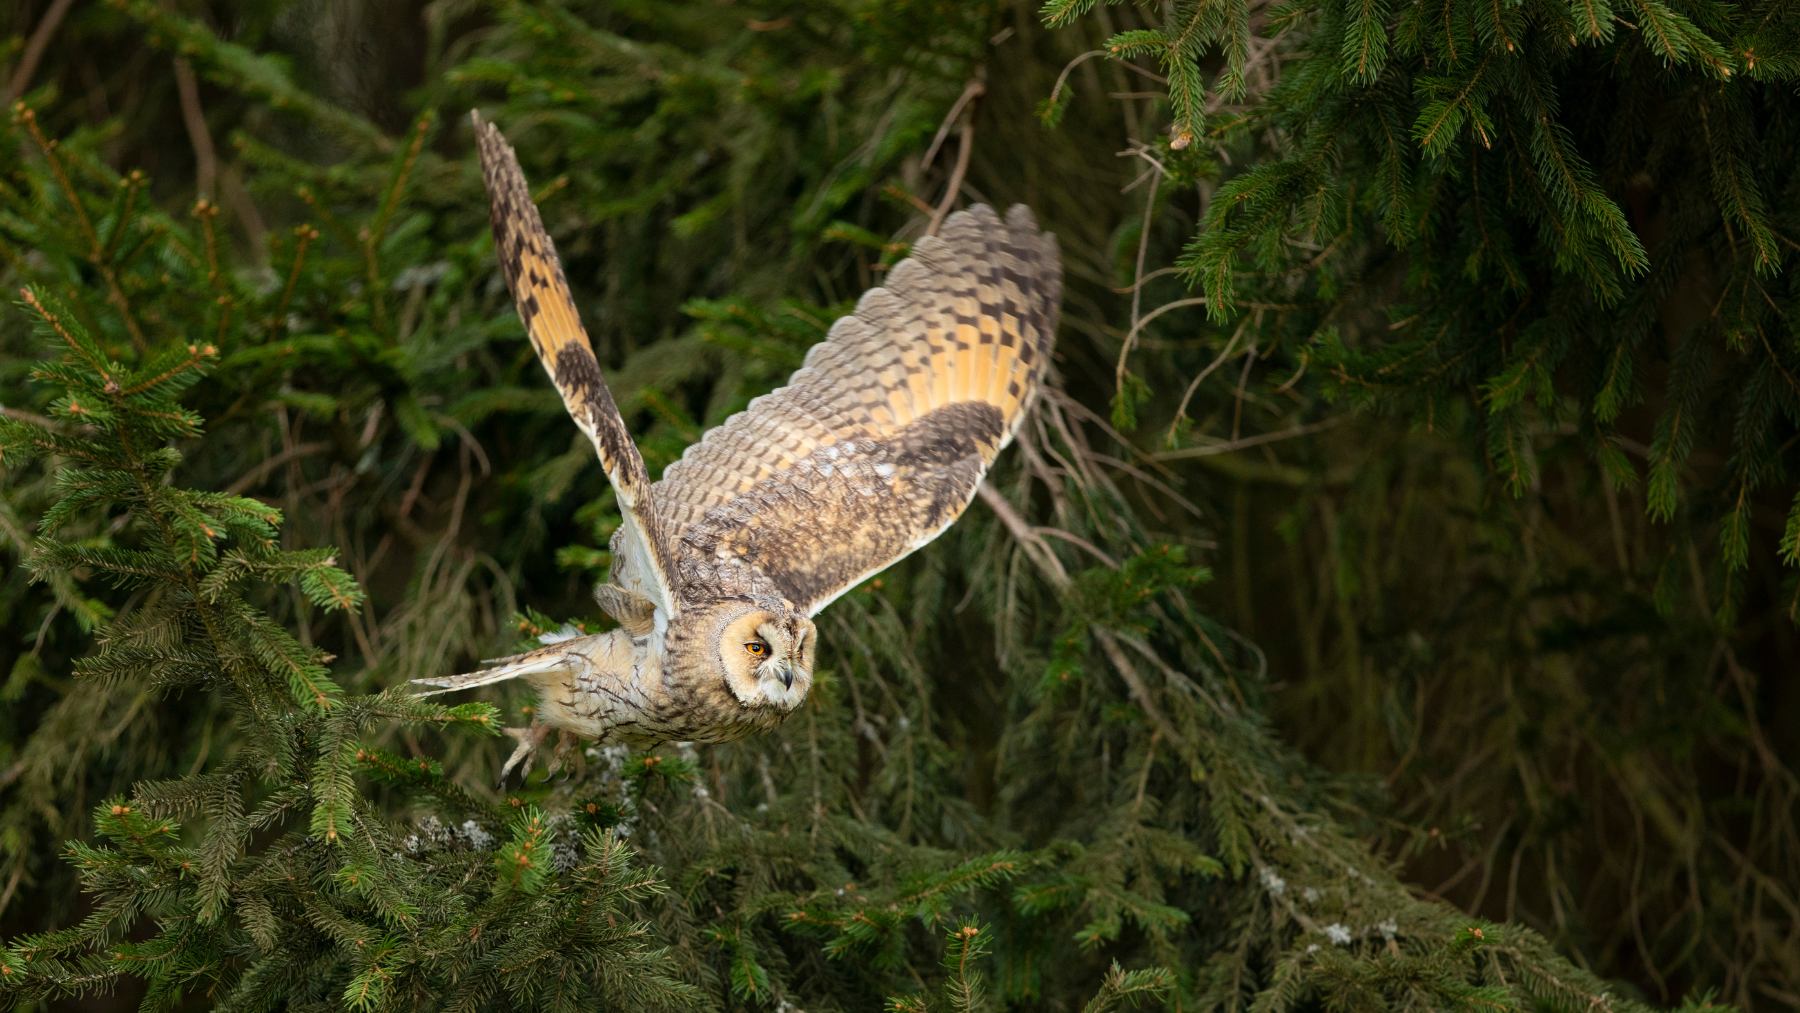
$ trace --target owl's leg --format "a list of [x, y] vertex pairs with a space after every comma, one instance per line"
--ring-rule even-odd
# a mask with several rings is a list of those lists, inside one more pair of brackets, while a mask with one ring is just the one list
[[526, 728], [504, 728], [506, 734], [518, 741], [518, 745], [503, 766], [498, 779], [498, 787], [505, 789], [509, 776], [516, 767], [520, 768], [520, 778], [521, 784], [529, 774], [531, 758], [536, 749], [540, 747], [552, 729], [550, 725], [543, 723], [536, 723]]
[[566, 730], [559, 730], [556, 743], [552, 751], [548, 769], [560, 779], [566, 779], [580, 769], [581, 752], [580, 747], [582, 741], [580, 737]]

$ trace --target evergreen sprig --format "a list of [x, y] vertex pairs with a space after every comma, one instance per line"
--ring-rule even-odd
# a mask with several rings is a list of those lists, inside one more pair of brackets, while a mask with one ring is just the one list
[[[529, 808], [514, 818], [510, 841], [485, 863], [471, 865], [471, 853], [406, 847], [371, 805], [358, 776], [372, 773], [413, 793], [494, 819], [493, 809], [456, 791], [430, 759], [407, 761], [358, 742], [373, 729], [407, 725], [498, 733], [498, 714], [486, 703], [440, 706], [397, 693], [350, 697], [331, 677], [324, 653], [299, 641], [247, 595], [258, 585], [292, 582], [321, 610], [356, 609], [364, 592], [325, 552], [279, 548], [281, 512], [257, 500], [185, 488], [175, 480], [182, 442], [203, 438], [201, 420], [181, 400], [218, 357], [217, 348], [193, 344], [134, 367], [111, 356], [55, 299], [28, 287], [21, 297], [53, 355], [34, 375], [61, 390], [44, 423], [0, 417], [0, 456], [15, 468], [27, 454], [61, 461], [55, 482], [63, 497], [47, 511], [28, 564], [42, 580], [60, 572], [138, 592], [135, 606], [96, 629], [98, 650], [79, 664], [77, 675], [103, 694], [146, 679], [161, 692], [188, 686], [223, 694], [241, 730], [233, 756], [220, 767], [146, 785], [93, 811], [100, 844], [72, 843], [68, 855], [95, 907], [78, 926], [14, 940], [5, 952], [0, 984], [16, 1001], [89, 994], [127, 975], [146, 982], [146, 1003], [159, 1007], [202, 994], [226, 1006], [269, 1002], [271, 981], [285, 978], [288, 1001], [318, 1000], [337, 987], [343, 1004], [358, 1010], [414, 1008], [426, 994], [450, 994], [461, 1004], [485, 1005], [503, 992], [520, 1005], [576, 1009], [597, 993], [636, 1008], [679, 1004], [693, 992], [668, 974], [663, 952], [625, 912], [659, 890], [655, 875], [631, 867], [629, 852], [601, 830], [559, 845], [544, 814]], [[480, 955], [444, 953], [442, 940], [487, 931]], [[455, 893], [432, 895], [426, 884], [450, 878], [463, 884]], [[557, 849], [569, 852], [553, 888], [547, 883]], [[70, 527], [93, 532], [74, 542], [49, 536]]]

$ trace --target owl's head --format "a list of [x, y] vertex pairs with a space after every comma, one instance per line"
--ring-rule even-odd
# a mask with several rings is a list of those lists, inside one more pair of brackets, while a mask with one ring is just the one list
[[811, 685], [817, 629], [810, 619], [779, 602], [725, 601], [699, 615], [701, 629], [694, 631], [699, 646], [708, 646], [731, 692], [743, 705], [772, 707], [783, 712], [792, 711], [803, 702]]

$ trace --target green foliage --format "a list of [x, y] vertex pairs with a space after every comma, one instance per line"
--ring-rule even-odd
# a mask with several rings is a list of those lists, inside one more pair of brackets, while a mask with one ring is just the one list
[[[1114, 423], [1169, 427], [1158, 461], [1199, 482], [1183, 491], [1218, 508], [1231, 562], [1219, 597], [1269, 651], [1271, 670], [1310, 673], [1276, 710], [1315, 755], [1381, 779], [1408, 815], [1397, 855], [1469, 907], [1554, 929], [1559, 939], [1640, 966], [1646, 986], [1673, 1001], [1696, 982], [1717, 984], [1746, 1005], [1796, 982], [1780, 955], [1739, 917], [1759, 904], [1793, 905], [1800, 850], [1790, 831], [1800, 757], [1780, 731], [1796, 700], [1787, 686], [1800, 611], [1795, 486], [1800, 477], [1800, 346], [1794, 343], [1791, 247], [1796, 125], [1793, 84], [1800, 25], [1788, 4], [1434, 2], [1409, 6], [1329, 0], [1253, 7], [1249, 98], [1210, 92], [1213, 128], [1188, 150], [1153, 143], [1140, 156], [1160, 183], [1135, 231], [1149, 236], [1134, 259], [1113, 257], [1113, 282], [1132, 285], [1131, 324], [1116, 374]], [[1179, 122], [1188, 97], [1172, 77], [1164, 95], [1123, 109], [1155, 123]], [[1183, 398], [1146, 398], [1126, 377], [1192, 376]], [[1725, 923], [1743, 930], [1721, 970], [1694, 958]], [[1377, 430], [1367, 413], [1336, 430], [1346, 408], [1395, 418]], [[1183, 194], [1194, 165], [1221, 167]], [[1208, 322], [1169, 312], [1203, 303]]]
[[[64, 391], [50, 403], [50, 426], [0, 418], [0, 453], [51, 457], [72, 462], [55, 473], [56, 502], [44, 512], [28, 565], [36, 573], [83, 571], [117, 589], [152, 589], [162, 592], [128, 618], [115, 618], [96, 631], [101, 650], [83, 660], [79, 672], [101, 688], [143, 674], [164, 691], [196, 683], [233, 691], [259, 715], [280, 709], [270, 694], [279, 686], [302, 709], [324, 715], [343, 695], [322, 664], [322, 652], [302, 645], [289, 632], [257, 615], [236, 586], [249, 579], [296, 581], [314, 604], [327, 609], [355, 609], [363, 595], [351, 577], [320, 552], [284, 552], [276, 547], [281, 512], [246, 497], [174, 488], [165, 482], [182, 457], [165, 443], [200, 434], [200, 420], [178, 400], [197, 381], [217, 348], [190, 344], [134, 370], [112, 360], [69, 314], [27, 287], [22, 297], [61, 357], [34, 370], [37, 379]], [[128, 524], [71, 543], [54, 536], [77, 522], [118, 510]], [[196, 632], [213, 639], [212, 654], [190, 650], [184, 641]], [[58, 430], [57, 419], [95, 433], [74, 437]]]
[[[1784, 5], [1754, 4], [1685, 12], [1659, 2], [1634, 2], [1627, 13], [1593, 3], [1427, 4], [1391, 12], [1384, 3], [1334, 1], [1287, 7], [1296, 30], [1277, 40], [1280, 81], [1213, 141], [1226, 150], [1268, 150], [1212, 193], [1200, 228], [1179, 261], [1215, 321], [1230, 321], [1245, 301], [1291, 306], [1290, 314], [1315, 320], [1378, 308], [1400, 322], [1363, 341], [1318, 340], [1301, 352], [1334, 375], [1327, 394], [1431, 417], [1458, 387], [1481, 404], [1489, 463], [1515, 497], [1536, 482], [1532, 449], [1547, 426], [1572, 425], [1621, 478], [1636, 472], [1617, 457], [1623, 410], [1645, 399], [1644, 377], [1663, 342], [1646, 341], [1673, 299], [1703, 299], [1711, 310], [1670, 328], [1665, 394], [1647, 457], [1646, 511], [1656, 521], [1675, 518], [1684, 486], [1718, 480], [1747, 491], [1792, 478], [1793, 460], [1783, 451], [1800, 416], [1793, 347], [1785, 339], [1786, 289], [1769, 285], [1781, 273], [1783, 225], [1762, 194], [1791, 189], [1794, 122], [1783, 96], [1795, 80], [1785, 47], [1798, 29]], [[1726, 472], [1716, 477], [1689, 466], [1697, 429], [1732, 415]], [[1728, 574], [1744, 569], [1746, 516], [1738, 509], [1708, 519], [1719, 525], [1720, 561]], [[1177, 28], [1117, 35], [1108, 53], [1122, 59], [1144, 56]], [[1194, 103], [1186, 77], [1169, 73], [1168, 103], [1174, 131], [1186, 130]], [[1645, 130], [1633, 117], [1654, 102], [1658, 119], [1692, 125], [1690, 130]], [[1676, 280], [1698, 257], [1712, 267], [1703, 282]], [[1238, 23], [1225, 47], [1249, 45], [1248, 24]], [[1334, 276], [1356, 279], [1353, 296], [1334, 293]]]
[[[1768, 736], [1784, 700], [1745, 671], [1743, 626], [1772, 630], [1771, 562], [1800, 565], [1786, 269], [1796, 28], [1784, 9], [1644, 2], [1047, 4], [1037, 17], [1009, 5], [806, 0], [764, 20], [731, 3], [425, 3], [418, 23], [373, 7], [129, 2], [72, 14], [1, 140], [23, 156], [0, 174], [0, 274], [26, 301], [0, 320], [9, 351], [33, 328], [52, 353], [0, 358], [0, 552], [26, 563], [1, 577], [0, 991], [23, 1005], [114, 991], [149, 1008], [1277, 1009], [1328, 1008], [1633, 1009], [1715, 983], [1737, 1001], [1788, 990], [1779, 914], [1792, 892], [1792, 749]], [[492, 734], [533, 701], [516, 687], [448, 708], [392, 690], [594, 616], [584, 588], [607, 569], [613, 498], [522, 341], [496, 274], [464, 118], [479, 104], [518, 144], [619, 398], [653, 470], [784, 375], [958, 192], [1029, 201], [1062, 238], [1069, 278], [1058, 393], [1041, 403], [983, 497], [940, 542], [833, 604], [811, 701], [777, 734], [706, 749], [567, 748], [568, 773], [501, 796], [484, 788], [510, 744]], [[1290, 737], [1344, 769], [1394, 771], [1391, 798], [1305, 763]], [[1149, 195], [1114, 196], [1121, 129]], [[1442, 881], [1465, 912], [1409, 886]], [[345, 38], [386, 58], [351, 68]], [[1346, 426], [1328, 405], [1372, 409]]]
[[[56, 356], [33, 371], [39, 382], [60, 388], [45, 423], [0, 419], [0, 453], [54, 458], [59, 499], [44, 515], [28, 565], [38, 574], [61, 573], [149, 594], [95, 631], [98, 650], [77, 662], [77, 675], [97, 694], [142, 681], [163, 693], [192, 686], [225, 696], [233, 721], [231, 753], [199, 774], [137, 785], [131, 797], [106, 801], [93, 812], [100, 844], [73, 843], [68, 857], [95, 903], [93, 913], [72, 927], [20, 937], [9, 945], [5, 985], [23, 999], [83, 995], [127, 974], [145, 982], [145, 1003], [159, 1006], [206, 994], [232, 1005], [319, 1001], [332, 982], [346, 978], [340, 1000], [355, 1010], [415, 1006], [426, 996], [452, 996], [454, 1005], [489, 1005], [503, 989], [513, 1003], [554, 1007], [577, 1001], [560, 982], [573, 975], [591, 983], [580, 992], [643, 1008], [688, 1001], [694, 993], [667, 973], [667, 956], [630, 912], [659, 889], [653, 876], [629, 869], [629, 854], [613, 835], [595, 829], [567, 846], [566, 875], [550, 880], [555, 843], [546, 816], [530, 807], [513, 819], [510, 842], [485, 863], [470, 853], [403, 844], [357, 782], [366, 770], [450, 813], [497, 814], [448, 783], [434, 760], [409, 761], [358, 743], [377, 726], [498, 731], [499, 715], [483, 702], [441, 707], [395, 692], [351, 698], [329, 677], [323, 651], [303, 644], [245, 595], [259, 584], [292, 583], [319, 609], [356, 609], [364, 593], [327, 555], [279, 549], [281, 512], [255, 500], [183, 488], [169, 481], [183, 462], [172, 442], [201, 436], [201, 422], [179, 399], [200, 380], [217, 348], [188, 344], [134, 368], [111, 357], [65, 309], [28, 287], [23, 298]], [[500, 943], [480, 952], [443, 947], [464, 932]], [[53, 536], [107, 516], [120, 518], [73, 543]], [[552, 957], [539, 949], [547, 938], [569, 946]], [[530, 900], [497, 904], [517, 892]]]

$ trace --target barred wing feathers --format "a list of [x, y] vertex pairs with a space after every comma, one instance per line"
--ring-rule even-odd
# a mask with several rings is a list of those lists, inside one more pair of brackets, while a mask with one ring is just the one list
[[619, 501], [624, 520], [618, 540], [612, 582], [646, 597], [671, 616], [677, 603], [671, 589], [666, 544], [652, 500], [654, 494], [645, 465], [610, 394], [573, 301], [551, 238], [547, 235], [513, 150], [496, 127], [472, 112], [490, 208], [497, 253], [508, 286], [535, 351], [560, 394], [570, 415], [592, 442]]
[[712, 431], [668, 469], [652, 491], [675, 561], [677, 583], [694, 588], [713, 586], [725, 574], [748, 566], [808, 615], [935, 537], [962, 513], [998, 452], [1009, 442], [1037, 390], [1050, 356], [1060, 305], [1061, 269], [1054, 237], [1039, 230], [1028, 209], [1017, 205], [1002, 218], [983, 205], [950, 216], [939, 236], [922, 239], [882, 286], [865, 293], [854, 313], [839, 320], [785, 387], [762, 397]]

